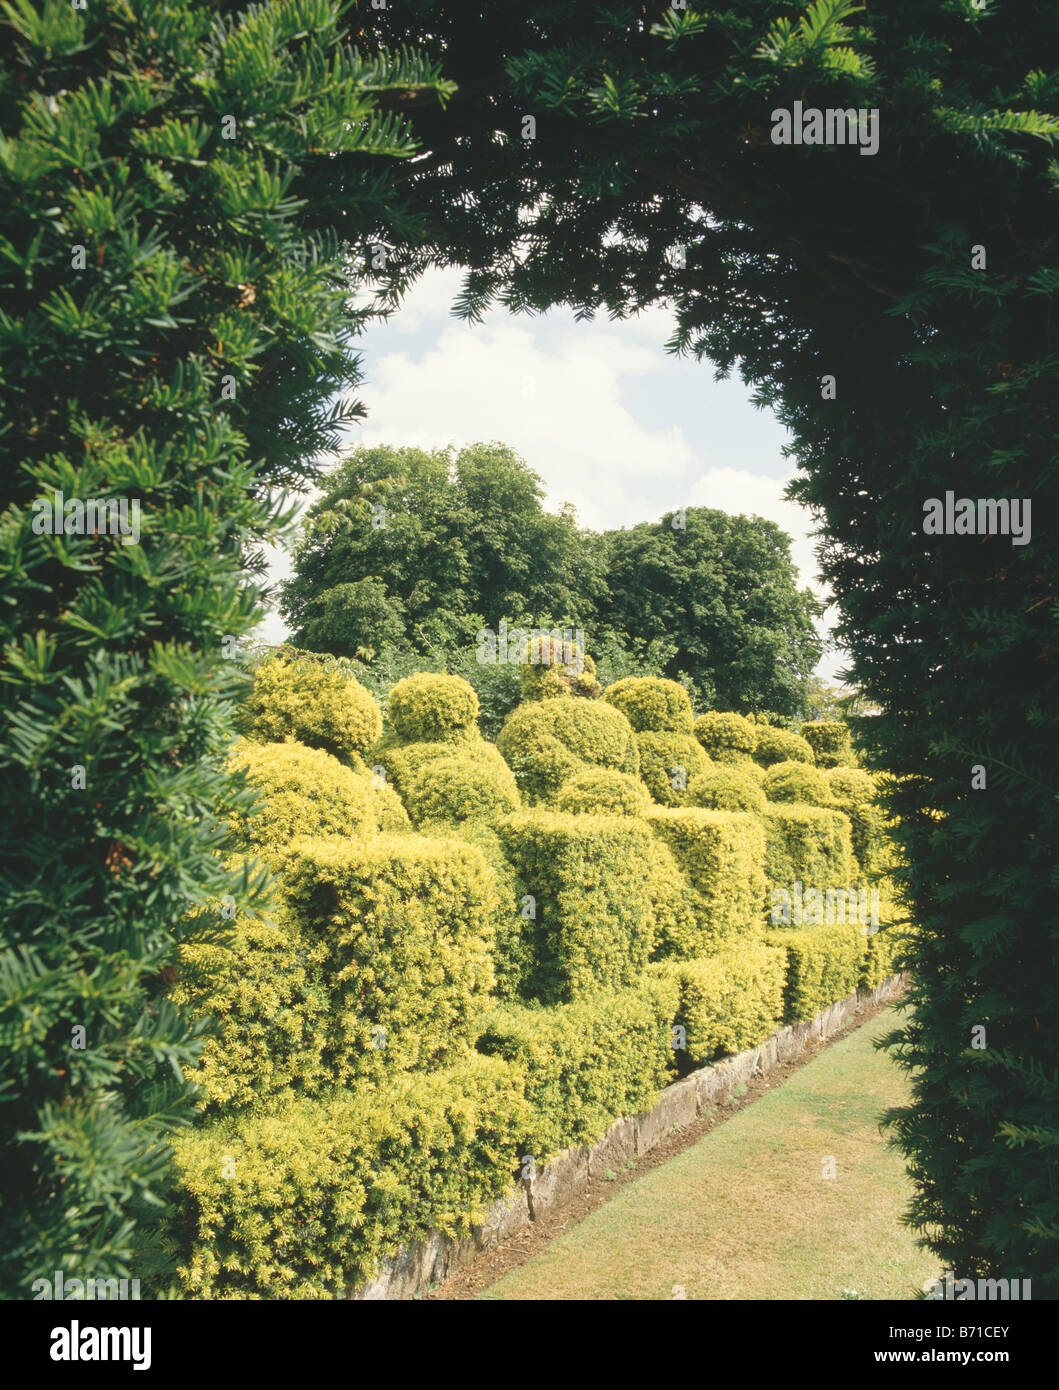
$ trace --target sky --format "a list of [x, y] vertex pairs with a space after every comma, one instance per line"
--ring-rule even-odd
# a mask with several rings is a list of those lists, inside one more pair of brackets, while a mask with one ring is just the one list
[[[460, 270], [433, 270], [422, 277], [391, 320], [372, 324], [358, 341], [364, 379], [357, 391], [368, 417], [347, 431], [347, 444], [435, 447], [498, 440], [513, 448], [542, 479], [549, 511], [572, 502], [582, 525], [600, 531], [659, 519], [666, 510], [697, 505], [772, 519], [793, 538], [792, 555], [803, 583], [828, 602], [829, 595], [817, 578], [811, 512], [781, 496], [794, 471], [781, 452], [788, 436], [772, 414], [752, 407], [748, 388], [736, 378], [717, 383], [710, 364], [674, 357], [663, 350], [674, 325], [669, 311], [659, 307], [627, 321], [576, 322], [572, 311], [557, 310], [533, 317], [497, 310], [476, 326], [457, 321], [450, 312], [462, 279]], [[847, 659], [842, 651], [826, 649], [817, 673], [833, 681]], [[288, 635], [279, 614], [271, 612], [258, 633], [265, 641], [278, 642]], [[291, 572], [286, 553], [272, 550], [269, 575], [273, 583]]]

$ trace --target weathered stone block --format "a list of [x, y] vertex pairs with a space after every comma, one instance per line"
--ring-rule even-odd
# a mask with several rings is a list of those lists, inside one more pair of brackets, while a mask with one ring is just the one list
[[589, 1171], [589, 1152], [586, 1147], [578, 1146], [564, 1152], [544, 1166], [533, 1179], [525, 1181], [531, 1219], [537, 1221], [587, 1191]]
[[645, 1154], [675, 1129], [694, 1120], [697, 1110], [695, 1082], [689, 1078], [667, 1088], [657, 1104], [651, 1110], [636, 1116], [636, 1152], [639, 1157]]
[[493, 1203], [482, 1223], [472, 1226], [472, 1238], [478, 1251], [487, 1251], [525, 1227], [531, 1221], [526, 1189], [520, 1185], [512, 1194]]
[[589, 1177], [599, 1181], [608, 1170], [617, 1170], [625, 1167], [636, 1155], [636, 1120], [630, 1117], [617, 1120], [599, 1141], [589, 1151]]

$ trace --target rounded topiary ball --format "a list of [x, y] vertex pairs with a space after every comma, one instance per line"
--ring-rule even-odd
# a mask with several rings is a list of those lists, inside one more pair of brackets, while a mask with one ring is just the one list
[[394, 790], [378, 783], [368, 770], [353, 770], [323, 750], [292, 742], [261, 744], [238, 739], [228, 758], [232, 771], [242, 771], [262, 796], [250, 813], [237, 816], [232, 826], [241, 842], [269, 857], [282, 853], [295, 837], [305, 835], [351, 837], [383, 830], [411, 829], [407, 814]]
[[842, 720], [820, 721], [803, 724], [801, 734], [813, 749], [817, 766], [825, 768], [854, 765], [855, 759], [849, 727]]
[[768, 770], [763, 782], [764, 791], [769, 800], [776, 802], [792, 802], [824, 807], [833, 805], [833, 800], [827, 779], [820, 770], [799, 761], [784, 761], [772, 765]]
[[678, 807], [688, 805], [688, 788], [695, 777], [708, 769], [711, 763], [693, 735], [667, 732], [643, 732], [636, 735], [640, 761], [640, 776], [654, 800], [663, 806]]
[[788, 730], [770, 725], [758, 725], [753, 758], [765, 767], [781, 762], [792, 761], [814, 764], [815, 759], [812, 747], [803, 737]]
[[639, 757], [634, 734], [623, 714], [605, 702], [569, 698], [524, 702], [509, 714], [495, 745], [515, 774], [521, 790], [531, 803], [552, 799], [567, 780], [589, 766], [604, 767], [635, 775], [639, 770]]
[[693, 733], [710, 758], [719, 762], [734, 762], [751, 759], [755, 748], [758, 730], [745, 717], [733, 712], [710, 711], [696, 718]]
[[735, 767], [727, 765], [716, 765], [694, 777], [688, 788], [689, 804], [709, 809], [762, 813], [766, 805], [766, 795], [756, 777]]
[[688, 692], [678, 682], [657, 677], [629, 677], [618, 681], [604, 690], [603, 699], [623, 712], [636, 732], [647, 732], [690, 734], [693, 728], [694, 718]]
[[476, 693], [468, 682], [457, 676], [439, 673], [418, 673], [398, 681], [390, 691], [387, 708], [387, 717], [390, 726], [399, 737], [410, 742], [430, 742], [458, 740], [475, 728], [479, 705]]
[[261, 743], [282, 742], [290, 738], [307, 747], [324, 750], [345, 763], [357, 765], [379, 737], [383, 725], [380, 708], [370, 693], [354, 679], [336, 668], [310, 658], [282, 655], [264, 660], [254, 672], [252, 689], [240, 715], [241, 733]]
[[439, 821], [459, 823], [470, 820], [492, 819], [518, 809], [520, 800], [514, 776], [502, 760], [485, 761], [457, 754], [436, 759], [426, 764], [405, 793], [407, 809], [417, 825]]
[[593, 768], [579, 773], [565, 783], [560, 792], [557, 804], [559, 810], [567, 813], [634, 816], [646, 813], [651, 807], [651, 799], [643, 785], [631, 776], [607, 769]]
[[826, 777], [834, 800], [841, 803], [858, 805], [872, 802], [877, 794], [876, 784], [870, 773], [854, 767], [837, 766], [828, 770]]

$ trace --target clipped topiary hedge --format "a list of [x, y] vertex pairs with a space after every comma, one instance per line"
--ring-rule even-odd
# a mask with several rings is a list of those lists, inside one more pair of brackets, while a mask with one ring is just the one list
[[786, 729], [766, 724], [759, 724], [757, 728], [753, 757], [756, 762], [766, 767], [785, 761], [795, 761], [814, 764], [815, 758], [812, 748], [804, 738]]
[[474, 1022], [494, 984], [492, 948], [498, 902], [495, 874], [479, 850], [463, 840], [381, 835], [362, 841], [305, 838], [293, 842], [283, 867], [286, 898], [293, 918], [306, 935], [327, 941], [324, 982], [330, 993], [332, 1011], [330, 1044], [337, 1082], [378, 1078], [406, 1069], [428, 1070], [450, 1062], [472, 1040]]
[[856, 768], [836, 767], [829, 770], [827, 778], [833, 802], [850, 818], [853, 850], [863, 880], [872, 880], [887, 868], [891, 855], [890, 842], [886, 832], [887, 815], [877, 800], [878, 794], [877, 782], [869, 773]]
[[762, 784], [765, 795], [771, 802], [793, 803], [820, 806], [832, 806], [831, 792], [828, 780], [820, 770], [803, 762], [790, 760], [772, 764], [766, 771]]
[[896, 973], [899, 959], [908, 948], [908, 933], [894, 923], [868, 933], [865, 938], [865, 948], [860, 977], [860, 987], [871, 990]]
[[694, 734], [708, 756], [715, 761], [725, 763], [740, 762], [752, 759], [756, 747], [758, 730], [748, 719], [736, 713], [709, 711], [698, 717], [694, 723]]
[[833, 809], [794, 804], [789, 805], [770, 803], [762, 817], [766, 836], [766, 876], [770, 886], [788, 888], [796, 882], [818, 888], [850, 886], [857, 873], [853, 856], [850, 819], [841, 812]]
[[405, 797], [422, 771], [430, 762], [457, 754], [465, 754], [478, 757], [485, 761], [496, 755], [493, 747], [470, 730], [464, 737], [448, 741], [405, 742], [393, 733], [388, 733], [375, 745], [370, 754], [372, 772], [382, 783], [393, 787], [401, 798]]
[[387, 703], [387, 725], [400, 739], [409, 742], [442, 742], [463, 737], [471, 730], [475, 730], [479, 706], [478, 698], [472, 686], [460, 677], [442, 673], [418, 673], [398, 681], [390, 691]]
[[241, 911], [230, 923], [230, 935], [224, 940], [196, 941], [182, 945], [177, 977], [168, 994], [173, 1003], [186, 1007], [194, 1017], [213, 1016], [216, 1025], [195, 1066], [186, 1070], [186, 1076], [200, 1087], [199, 1108], [209, 1114], [232, 1113], [289, 1095], [314, 1095], [335, 1080], [327, 1061], [330, 997], [321, 980], [327, 944], [304, 933], [278, 905], [272, 917], [262, 918]]
[[526, 701], [559, 697], [568, 695], [593, 699], [598, 697], [602, 688], [596, 676], [596, 664], [577, 642], [556, 632], [556, 634], [541, 634], [528, 640], [528, 662], [523, 668], [521, 678], [521, 698]]
[[400, 1244], [435, 1230], [467, 1231], [487, 1203], [508, 1191], [517, 1168], [518, 1137], [530, 1127], [519, 1077], [502, 1060], [471, 1054], [452, 1067], [426, 1075], [399, 1075], [377, 1091], [364, 1088], [315, 1100], [293, 1100], [271, 1113], [228, 1119], [174, 1137], [173, 1147], [180, 1188], [174, 1226], [183, 1233], [187, 1254], [180, 1272], [185, 1297], [217, 1299], [342, 1299], [372, 1275], [379, 1259]]
[[410, 814], [417, 827], [432, 823], [492, 820], [518, 809], [520, 800], [514, 776], [501, 758], [484, 760], [463, 752], [427, 761], [407, 787], [404, 799]]
[[523, 907], [518, 894], [518, 883], [513, 866], [507, 856], [501, 839], [494, 826], [479, 820], [469, 820], [446, 829], [445, 834], [464, 841], [478, 849], [487, 861], [495, 876], [497, 903], [494, 919], [494, 936], [493, 953], [495, 972], [494, 994], [500, 999], [519, 999], [531, 974], [533, 938], [522, 915]]
[[828, 769], [825, 774], [832, 797], [836, 804], [850, 804], [867, 803], [873, 801], [878, 793], [876, 780], [868, 771], [854, 767], [838, 766]]
[[519, 786], [529, 805], [555, 799], [565, 782], [592, 765], [634, 775], [639, 772], [639, 757], [633, 731], [623, 714], [605, 701], [570, 699], [550, 699], [520, 704], [507, 718], [495, 745], [514, 773]]
[[711, 766], [708, 759], [695, 738], [689, 734], [647, 731], [635, 735], [639, 752], [640, 776], [655, 801], [661, 805], [676, 807], [688, 805], [688, 788], [692, 781]]
[[801, 728], [800, 733], [813, 750], [817, 766], [824, 768], [855, 765], [855, 758], [849, 726], [841, 720], [805, 723]]
[[753, 942], [703, 958], [660, 962], [649, 969], [677, 982], [680, 997], [672, 1022], [685, 1030], [684, 1049], [677, 1048], [677, 1061], [683, 1073], [708, 1064], [723, 1055], [737, 1053], [767, 1039], [781, 1024], [784, 1011], [784, 988], [787, 959], [783, 950], [763, 942]]
[[634, 816], [645, 814], [652, 805], [651, 799], [642, 783], [629, 775], [602, 768], [591, 768], [574, 775], [562, 788], [557, 799], [557, 807], [560, 812], [572, 814], [622, 815]]
[[[743, 813], [689, 808], [654, 810], [646, 820], [670, 850], [691, 886], [697, 906], [694, 937], [685, 943], [682, 953], [694, 957], [734, 944], [737, 939], [757, 936], [765, 885], [765, 834], [759, 818]], [[666, 953], [665, 943], [660, 943], [659, 956]]]
[[243, 734], [258, 741], [273, 743], [293, 739], [307, 747], [325, 750], [343, 762], [359, 767], [365, 754], [382, 734], [382, 713], [372, 695], [352, 677], [311, 658], [281, 655], [261, 662], [254, 671], [252, 688], [240, 714]]
[[757, 814], [763, 813], [766, 805], [766, 794], [759, 780], [736, 765], [715, 764], [695, 776], [688, 788], [688, 800], [691, 805], [707, 809], [751, 812]]
[[644, 865], [650, 851], [651, 833], [646, 824], [633, 818], [568, 815], [540, 811], [506, 817], [496, 827], [505, 851], [515, 869], [518, 900], [530, 896], [532, 914], [524, 920], [524, 931], [531, 944], [533, 967], [523, 987], [526, 995], [547, 1004], [563, 1003], [598, 991], [625, 987], [644, 970], [653, 944], [653, 910]]
[[636, 732], [692, 734], [694, 721], [689, 693], [679, 682], [657, 677], [628, 677], [614, 683], [603, 692], [603, 699], [620, 710]]
[[239, 739], [233, 746], [229, 761], [230, 769], [243, 771], [251, 785], [261, 793], [252, 815], [241, 815], [232, 824], [240, 842], [272, 863], [284, 852], [292, 839], [300, 835], [330, 835], [353, 836], [382, 830], [393, 832], [411, 828], [406, 812], [392, 788], [376, 784], [371, 772], [352, 770], [324, 751], [293, 742], [261, 744]]
[[701, 921], [704, 908], [701, 897], [695, 892], [666, 842], [656, 834], [652, 839], [646, 869], [654, 926], [654, 940], [653, 957], [660, 958], [692, 956], [700, 946], [703, 936]]
[[618, 1119], [650, 1108], [673, 1077], [674, 1063], [670, 1029], [679, 998], [676, 980], [647, 973], [629, 989], [597, 992], [592, 997], [556, 1007], [501, 1006], [486, 1017], [478, 1046], [481, 1051], [508, 1059], [525, 1079], [525, 1094], [530, 1108], [529, 1123], [520, 1136], [521, 1155], [532, 1155], [537, 1167], [568, 1145], [593, 1143]]
[[850, 997], [860, 985], [867, 938], [859, 925], [847, 923], [793, 928], [779, 928], [767, 934], [766, 943], [783, 948], [786, 953], [787, 963], [783, 1022], [787, 1024], [808, 1020], [832, 1003]]

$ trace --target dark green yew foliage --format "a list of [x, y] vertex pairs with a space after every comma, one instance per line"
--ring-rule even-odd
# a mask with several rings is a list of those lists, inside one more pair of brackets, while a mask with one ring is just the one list
[[[429, 158], [405, 171], [412, 206], [432, 218], [433, 234], [395, 270], [395, 285], [432, 259], [470, 266], [459, 309], [474, 320], [497, 298], [519, 311], [561, 304], [619, 317], [666, 299], [677, 312], [672, 349], [709, 358], [723, 375], [735, 369], [792, 432], [791, 454], [803, 471], [795, 493], [821, 510], [823, 571], [842, 607], [840, 631], [857, 685], [884, 713], [859, 721], [858, 742], [872, 767], [889, 769], [911, 907], [921, 928], [909, 950], [912, 1010], [893, 1045], [912, 1075], [913, 1100], [892, 1119], [917, 1185], [910, 1221], [957, 1277], [1032, 1277], [1034, 1297], [1059, 1296], [1059, 929], [1054, 845], [1059, 837], [1057, 449], [1056, 255], [1059, 197], [1054, 140], [1059, 131], [1059, 7], [976, 5], [970, 0], [895, 0], [860, 8], [845, 0], [742, 0], [717, 8], [535, 2], [489, 12], [412, 0], [388, 21], [395, 39], [431, 36], [461, 94], [441, 122], [428, 115]], [[1006, 535], [924, 535], [924, 502], [950, 491], [967, 498], [1032, 498], [1033, 539], [1016, 547]], [[879, 150], [772, 143], [772, 112], [795, 104], [879, 111]], [[536, 116], [536, 139], [521, 138], [525, 113]], [[986, 788], [971, 787], [975, 766], [986, 769]]]
[[[387, 184], [387, 169], [416, 148], [402, 119], [372, 110], [376, 95], [393, 88], [441, 91], [433, 67], [413, 56], [360, 58], [339, 35], [337, 3], [297, 0], [246, 8], [195, 0], [94, 0], [81, 11], [59, 0], [15, 0], [0, 16], [0, 432], [7, 465], [0, 528], [0, 785], [0, 1292], [27, 1299], [32, 1280], [61, 1268], [71, 1277], [140, 1276], [164, 1292], [166, 1256], [152, 1228], [165, 1188], [169, 1132], [193, 1113], [182, 1071], [202, 1049], [202, 1031], [163, 998], [181, 942], [221, 931], [231, 910], [252, 911], [262, 886], [253, 874], [236, 881], [221, 868], [225, 818], [248, 799], [239, 779], [223, 771], [234, 701], [243, 683], [232, 653], [259, 616], [259, 544], [278, 535], [287, 512], [272, 490], [305, 485], [315, 475], [309, 457], [335, 444], [337, 427], [357, 409], [334, 395], [358, 380], [350, 345], [349, 274], [365, 267], [363, 239], [409, 224]], [[51, 535], [35, 527], [34, 501], [51, 501], [54, 490], [70, 498], [138, 502], [139, 543], [109, 532]], [[342, 207], [331, 196], [341, 174]]]

